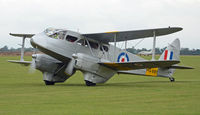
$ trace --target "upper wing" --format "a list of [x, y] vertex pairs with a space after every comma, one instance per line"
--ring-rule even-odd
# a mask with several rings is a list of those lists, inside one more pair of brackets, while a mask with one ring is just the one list
[[123, 31], [117, 32], [119, 31], [110, 32], [100, 33], [86, 34], [82, 34], [82, 35], [90, 38], [104, 43], [113, 42], [114, 42], [114, 37], [116, 33], [116, 40], [117, 42], [122, 41], [137, 39], [141, 38], [152, 37], [154, 36], [153, 32], [155, 31], [156, 36], [160, 36], [169, 34], [177, 32], [182, 30], [182, 28], [178, 27], [171, 27], [167, 28], [163, 28], [151, 29], [144, 30], [128, 31]]
[[10, 33], [11, 36], [20, 37], [31, 38], [36, 34], [16, 34]]
[[113, 69], [116, 70], [133, 70], [138, 69], [153, 68], [164, 68], [169, 67], [175, 64], [180, 63], [180, 61], [169, 60], [167, 61], [144, 61], [136, 62], [132, 62], [118, 63], [106, 62], [98, 63], [100, 64]]

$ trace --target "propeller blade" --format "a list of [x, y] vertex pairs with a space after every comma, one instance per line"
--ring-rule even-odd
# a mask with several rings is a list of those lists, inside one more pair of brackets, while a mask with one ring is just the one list
[[32, 57], [32, 61], [30, 66], [29, 73], [34, 73], [36, 69], [36, 54], [33, 54]]
[[68, 64], [65, 70], [65, 73], [69, 75], [72, 75], [73, 74], [74, 64], [75, 66], [75, 61], [72, 57], [72, 59]]

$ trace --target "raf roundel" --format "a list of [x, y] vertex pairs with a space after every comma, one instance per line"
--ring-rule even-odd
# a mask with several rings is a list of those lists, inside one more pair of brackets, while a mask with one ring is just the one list
[[128, 53], [123, 52], [121, 53], [120, 53], [118, 57], [117, 62], [129, 62], [129, 58], [127, 54]]

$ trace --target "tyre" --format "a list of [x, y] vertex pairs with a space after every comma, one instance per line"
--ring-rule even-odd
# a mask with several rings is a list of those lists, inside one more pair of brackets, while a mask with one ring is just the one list
[[175, 78], [171, 77], [173, 78], [169, 78], [171, 82], [175, 82]]
[[48, 81], [44, 81], [46, 85], [54, 85], [56, 83], [54, 82]]
[[93, 83], [89, 81], [85, 80], [86, 85], [89, 86], [96, 86], [96, 83]]

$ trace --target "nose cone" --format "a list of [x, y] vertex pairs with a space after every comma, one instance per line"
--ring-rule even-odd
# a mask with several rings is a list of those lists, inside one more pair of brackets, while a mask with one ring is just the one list
[[37, 55], [38, 54], [34, 54], [33, 53], [32, 58], [36, 59]]
[[34, 41], [34, 36], [33, 36], [30, 41], [31, 45], [35, 48], [36, 48], [36, 45]]
[[32, 37], [30, 41], [31, 45], [35, 48], [41, 47], [45, 47], [46, 45], [46, 35], [45, 37], [43, 33], [39, 33], [41, 34], [37, 34]]

